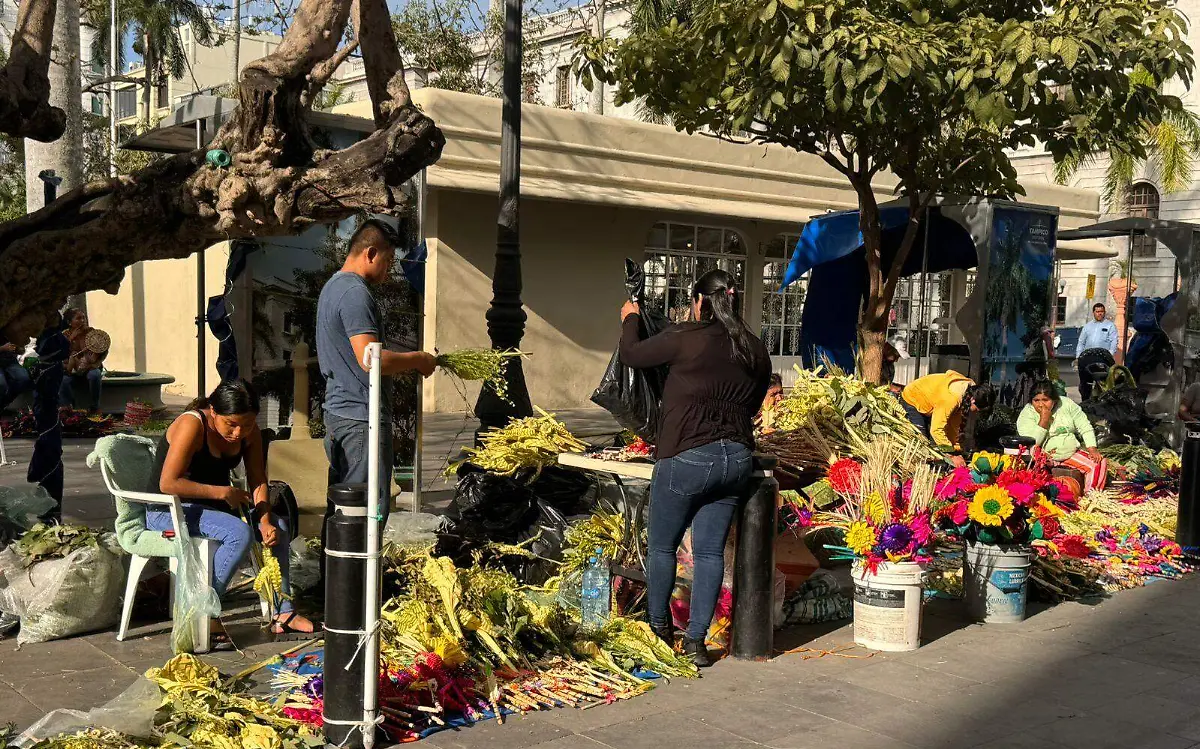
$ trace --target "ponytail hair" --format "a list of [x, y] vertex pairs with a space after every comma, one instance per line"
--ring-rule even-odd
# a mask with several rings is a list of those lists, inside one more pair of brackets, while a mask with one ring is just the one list
[[185, 408], [189, 411], [205, 409], [211, 407], [216, 414], [223, 416], [236, 416], [251, 413], [258, 415], [260, 408], [260, 402], [259, 397], [252, 386], [243, 379], [222, 381], [207, 398], [201, 397], [194, 400]]
[[991, 411], [995, 403], [997, 396], [996, 388], [989, 383], [970, 385], [964, 393], [961, 405], [964, 412], [969, 412], [973, 403], [981, 413], [987, 413]]
[[697, 280], [692, 291], [692, 299], [700, 301], [700, 313], [699, 318], [701, 322], [715, 321], [724, 327], [731, 340], [733, 358], [748, 370], [753, 369], [758, 362], [758, 352], [754, 345], [754, 335], [740, 317], [740, 296], [732, 276], [724, 270], [716, 269], [706, 273]]

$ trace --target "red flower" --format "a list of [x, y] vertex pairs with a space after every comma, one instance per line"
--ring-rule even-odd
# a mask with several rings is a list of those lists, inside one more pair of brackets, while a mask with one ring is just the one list
[[969, 515], [969, 500], [961, 500], [950, 506], [950, 515], [952, 522], [956, 525], [962, 525], [967, 522]]
[[1083, 537], [1078, 535], [1065, 535], [1055, 541], [1061, 553], [1067, 556], [1080, 559], [1088, 558], [1092, 554], [1092, 550]]
[[954, 497], [960, 493], [971, 491], [974, 487], [969, 468], [961, 467], [954, 470], [948, 476], [937, 482], [935, 489], [935, 496], [940, 499], [946, 500]]
[[1061, 534], [1062, 529], [1058, 519], [1052, 516], [1045, 516], [1040, 518], [1040, 520], [1042, 526], [1044, 539], [1053, 539]]
[[860, 485], [862, 468], [858, 462], [848, 458], [842, 458], [832, 464], [828, 472], [828, 480], [831, 487], [836, 493], [844, 495], [857, 494]]

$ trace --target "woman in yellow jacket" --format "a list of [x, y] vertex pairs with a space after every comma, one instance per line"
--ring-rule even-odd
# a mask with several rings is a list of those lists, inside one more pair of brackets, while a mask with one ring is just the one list
[[[990, 411], [995, 401], [995, 389], [989, 384], [977, 384], [969, 378], [952, 370], [944, 373], [927, 375], [911, 382], [902, 391], [901, 402], [910, 421], [923, 432], [928, 435], [936, 446], [956, 451], [960, 449], [960, 435], [964, 413], [975, 411]], [[966, 465], [961, 455], [954, 454], [949, 459], [957, 466]]]

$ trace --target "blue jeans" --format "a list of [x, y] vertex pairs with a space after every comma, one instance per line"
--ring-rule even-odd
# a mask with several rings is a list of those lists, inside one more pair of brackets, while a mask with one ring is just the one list
[[74, 395], [73, 388], [76, 382], [86, 383], [89, 393], [89, 399], [88, 410], [98, 412], [100, 403], [103, 369], [97, 368], [84, 373], [64, 375], [60, 392], [60, 406], [74, 406]]
[[[223, 596], [234, 574], [247, 555], [253, 538], [252, 529], [241, 517], [200, 503], [184, 502], [182, 507], [190, 536], [216, 540], [218, 544], [213, 564], [213, 576], [212, 585], [218, 596]], [[280, 530], [280, 542], [269, 549], [278, 561], [281, 571], [283, 592], [290, 597], [288, 532], [286, 520], [277, 514], [272, 514], [273, 525]], [[148, 530], [158, 531], [173, 530], [170, 511], [147, 507], [146, 516], [146, 526]], [[278, 613], [285, 613], [294, 610], [290, 600], [283, 600]]]
[[745, 446], [726, 439], [686, 451], [656, 464], [652, 478], [647, 563], [649, 620], [652, 627], [666, 626], [670, 621], [669, 606], [676, 579], [676, 555], [686, 530], [691, 526], [694, 569], [687, 637], [702, 642], [711, 624], [724, 575], [724, 549], [734, 515], [749, 489], [752, 469], [752, 450]]
[[0, 409], [4, 409], [17, 397], [21, 394], [33, 390], [34, 383], [27, 369], [15, 362], [0, 366]]
[[[368, 422], [345, 418], [326, 412], [323, 417], [326, 429], [325, 448], [329, 463], [328, 482], [330, 486], [343, 483], [368, 483]], [[382, 511], [382, 519], [385, 524], [390, 514], [390, 493], [393, 459], [391, 419], [384, 416], [381, 420], [382, 437], [379, 454], [380, 499], [379, 506]], [[335, 512], [335, 505], [328, 500], [321, 531], [322, 553], [320, 559], [320, 567], [323, 578], [324, 573], [326, 534], [326, 525]]]

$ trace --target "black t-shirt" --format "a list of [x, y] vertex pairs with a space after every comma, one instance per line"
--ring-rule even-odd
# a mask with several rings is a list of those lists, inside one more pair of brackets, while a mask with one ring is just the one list
[[748, 368], [735, 359], [731, 339], [722, 325], [713, 322], [677, 324], [641, 341], [639, 319], [631, 314], [624, 321], [620, 346], [620, 361], [633, 369], [669, 365], [662, 402], [660, 428], [656, 443], [656, 454], [659, 459], [669, 458], [687, 450], [727, 439], [753, 448], [753, 418], [761, 406], [769, 385], [771, 371], [770, 358], [760, 339], [751, 335], [754, 354], [752, 367]]

